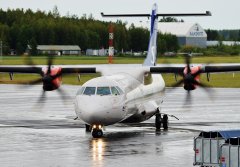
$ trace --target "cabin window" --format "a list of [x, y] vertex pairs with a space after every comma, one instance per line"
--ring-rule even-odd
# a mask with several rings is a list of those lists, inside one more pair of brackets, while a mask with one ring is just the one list
[[95, 93], [96, 87], [86, 87], [83, 94], [86, 95], [95, 95]]
[[97, 90], [97, 95], [110, 95], [111, 94], [110, 89], [109, 87], [98, 87]]
[[120, 94], [117, 88], [115, 87], [111, 87], [112, 94], [115, 95], [120, 95]]

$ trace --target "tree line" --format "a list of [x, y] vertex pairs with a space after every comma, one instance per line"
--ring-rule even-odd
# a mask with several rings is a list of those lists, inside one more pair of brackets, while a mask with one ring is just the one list
[[[86, 14], [80, 17], [73, 15], [60, 16], [57, 7], [54, 7], [53, 11], [46, 12], [37, 10], [39, 11], [34, 12], [30, 9], [25, 10], [21, 9], [15, 9], [13, 10], [9, 9], [6, 11], [0, 9], [0, 40], [3, 41], [3, 53], [8, 55], [12, 49], [19, 55], [24, 53], [28, 45], [34, 48], [38, 45], [78, 45], [84, 51], [89, 48], [95, 49], [108, 48], [108, 37], [109, 39], [108, 30], [111, 23], [114, 28], [114, 46], [116, 50], [121, 51], [146, 51], [148, 47], [149, 35], [150, 34], [148, 29], [140, 27], [135, 27], [133, 23], [128, 29], [126, 24], [119, 20], [113, 23], [96, 20], [91, 15], [87, 16]], [[158, 48], [162, 53], [166, 50], [174, 51], [178, 50], [177, 37], [169, 34], [160, 34], [158, 38], [159, 42]], [[36, 55], [36, 50], [31, 53]]]
[[212, 40], [219, 41], [240, 41], [240, 30], [215, 30], [207, 29], [206, 31], [208, 38], [207, 36], [207, 40], [209, 40], [214, 41]]
[[[28, 44], [34, 49], [38, 45], [78, 45], [84, 51], [89, 48], [95, 49], [108, 48], [108, 30], [111, 23], [114, 28], [114, 46], [117, 51], [132, 51], [137, 52], [142, 51], [146, 51], [148, 47], [149, 35], [150, 34], [148, 29], [140, 27], [135, 27], [133, 23], [128, 29], [126, 24], [119, 20], [113, 23], [95, 20], [90, 13], [89, 17], [85, 14], [81, 16], [67, 14], [66, 16], [61, 16], [56, 6], [52, 11], [47, 12], [38, 10], [39, 11], [34, 12], [30, 9], [25, 10], [21, 9], [17, 9], [13, 10], [9, 9], [6, 11], [0, 9], [0, 39], [3, 43], [3, 53], [8, 55], [12, 49], [18, 54], [23, 54], [26, 50]], [[208, 40], [226, 41], [240, 41], [240, 30], [214, 30], [208, 29], [206, 32], [208, 36]], [[158, 52], [163, 53], [167, 51], [177, 51], [179, 47], [176, 36], [168, 34], [158, 34]], [[185, 21], [167, 17], [161, 19], [160, 22], [183, 22]], [[36, 50], [32, 49], [32, 54], [36, 54]]]

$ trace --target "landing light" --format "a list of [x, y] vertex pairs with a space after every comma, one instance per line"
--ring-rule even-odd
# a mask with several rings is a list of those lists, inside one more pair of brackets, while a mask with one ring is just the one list
[[92, 128], [95, 129], [102, 129], [102, 125], [93, 125]]

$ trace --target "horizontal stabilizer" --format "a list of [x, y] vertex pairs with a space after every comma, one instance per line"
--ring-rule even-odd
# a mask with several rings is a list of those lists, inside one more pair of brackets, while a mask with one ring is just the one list
[[169, 17], [172, 16], [176, 17], [180, 16], [178, 17], [192, 16], [211, 16], [212, 15], [210, 11], [206, 11], [206, 13], [179, 13], [165, 14], [157, 14], [157, 16]]
[[149, 17], [152, 15], [148, 14], [104, 14], [102, 11], [101, 16], [104, 17]]
[[[167, 17], [171, 17], [169, 16], [175, 17], [179, 17], [194, 16], [210, 16], [212, 15], [210, 11], [206, 11], [206, 13], [174, 13], [158, 14], [155, 16], [160, 17], [158, 16]], [[103, 12], [101, 13], [102, 17], [149, 17], [152, 15], [148, 14], [104, 14]]]

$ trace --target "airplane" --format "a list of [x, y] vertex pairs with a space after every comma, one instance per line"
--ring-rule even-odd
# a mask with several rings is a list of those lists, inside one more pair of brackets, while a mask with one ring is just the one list
[[[0, 73], [21, 73], [40, 74], [40, 78], [28, 83], [32, 85], [43, 83], [43, 92], [42, 97], [45, 97], [44, 92], [47, 91], [60, 90], [62, 76], [73, 73], [83, 74], [100, 73], [101, 76], [90, 80], [83, 84], [79, 89], [74, 100], [74, 106], [77, 117], [85, 122], [86, 130], [92, 133], [93, 138], [101, 138], [103, 135], [103, 127], [106, 126], [118, 123], [139, 123], [149, 119], [155, 115], [155, 126], [157, 130], [164, 129], [168, 129], [168, 114], [161, 114], [161, 105], [163, 101], [165, 89], [165, 83], [161, 74], [166, 73], [178, 74], [183, 77], [173, 86], [178, 86], [183, 85], [184, 90], [190, 91], [194, 90], [198, 87], [206, 87], [206, 85], [200, 82], [200, 75], [203, 73], [212, 73], [223, 72], [240, 71], [240, 66], [208, 65], [204, 65], [190, 66], [190, 58], [186, 56], [186, 66], [180, 66], [168, 67], [156, 66], [158, 23], [158, 17], [163, 16], [208, 16], [212, 14], [207, 11], [206, 13], [174, 14], [157, 14], [157, 4], [154, 3], [151, 14], [134, 14], [106, 15], [101, 13], [103, 17], [150, 17], [151, 21], [149, 45], [147, 55], [142, 66], [122, 65], [115, 65], [113, 64], [88, 66], [68, 67], [52, 66], [53, 58], [50, 56], [47, 67], [25, 66], [21, 67], [17, 66], [0, 66]], [[150, 78], [150, 83], [146, 83], [146, 78]]]

